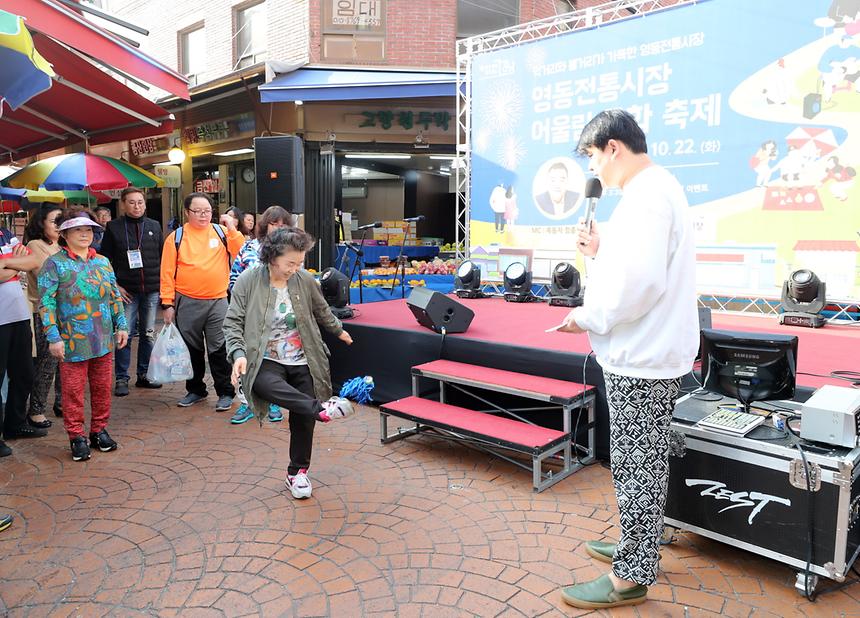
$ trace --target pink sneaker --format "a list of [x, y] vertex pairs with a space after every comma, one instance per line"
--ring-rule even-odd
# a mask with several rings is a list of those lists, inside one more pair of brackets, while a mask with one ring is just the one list
[[354, 414], [354, 407], [350, 401], [341, 397], [333, 397], [322, 404], [324, 411], [320, 413], [320, 417], [323, 422], [329, 422], [333, 420], [346, 418]]
[[296, 499], [305, 499], [310, 497], [312, 492], [312, 486], [307, 474], [307, 469], [301, 469], [294, 475], [287, 475], [285, 482], [286, 487], [291, 490], [292, 496]]

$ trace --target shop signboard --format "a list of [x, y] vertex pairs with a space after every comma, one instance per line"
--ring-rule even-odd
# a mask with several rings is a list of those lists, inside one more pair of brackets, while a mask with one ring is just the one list
[[181, 137], [183, 145], [190, 145], [214, 143], [232, 140], [247, 134], [252, 134], [256, 131], [254, 115], [249, 112], [225, 119], [211, 121], [187, 127], [182, 130]]
[[177, 165], [155, 165], [153, 173], [165, 182], [164, 187], [167, 188], [181, 188], [181, 168]]

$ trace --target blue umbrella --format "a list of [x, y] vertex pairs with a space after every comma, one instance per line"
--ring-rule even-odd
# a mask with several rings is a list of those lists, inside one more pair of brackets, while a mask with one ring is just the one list
[[24, 198], [26, 193], [26, 189], [17, 189], [5, 187], [0, 186], [0, 200], [6, 200], [10, 201], [21, 202]]
[[50, 64], [39, 53], [34, 47], [31, 35], [24, 25], [23, 19], [19, 16], [0, 10], [0, 65], [3, 69], [0, 73], [0, 112], [2, 112], [2, 101], [5, 100], [14, 110], [32, 98], [50, 88], [54, 74]]

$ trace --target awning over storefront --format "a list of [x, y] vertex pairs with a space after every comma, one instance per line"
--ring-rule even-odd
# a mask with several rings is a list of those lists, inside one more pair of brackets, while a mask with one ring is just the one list
[[91, 145], [168, 133], [173, 130], [173, 117], [164, 109], [133, 91], [87, 60], [77, 52], [38, 32], [33, 32], [33, 41], [36, 48], [52, 65], [57, 76], [51, 88], [35, 97], [14, 111], [6, 107], [0, 117], [0, 156], [10, 153], [16, 159], [87, 140]]
[[71, 8], [53, 0], [0, 0], [0, 9], [25, 17], [27, 29], [38, 31], [91, 57], [98, 61], [144, 82], [187, 100], [189, 96], [187, 80], [183, 76], [137, 49], [116, 35], [93, 23]]
[[305, 67], [279, 76], [259, 87], [261, 102], [319, 101], [427, 97], [454, 97], [456, 92], [456, 74], [452, 72], [340, 69]]

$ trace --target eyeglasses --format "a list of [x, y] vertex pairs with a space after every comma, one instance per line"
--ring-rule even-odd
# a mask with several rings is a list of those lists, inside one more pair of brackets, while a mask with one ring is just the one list
[[212, 215], [213, 210], [209, 209], [188, 209], [189, 212], [196, 215], [201, 216], [201, 215], [210, 216]]

